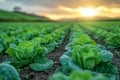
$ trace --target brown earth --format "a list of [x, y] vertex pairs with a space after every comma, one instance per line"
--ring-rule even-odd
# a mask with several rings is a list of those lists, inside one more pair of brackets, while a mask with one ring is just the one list
[[55, 62], [54, 67], [53, 65], [52, 69], [40, 72], [36, 72], [31, 70], [29, 67], [25, 67], [25, 68], [21, 70], [20, 75], [22, 80], [48, 80], [49, 76], [50, 76], [54, 73], [57, 68], [61, 66], [60, 61], [59, 63], [59, 58], [65, 51], [65, 46], [66, 46], [68, 42], [68, 38], [67, 37], [59, 47], [58, 47], [53, 51], [49, 53], [48, 53], [47, 57]]

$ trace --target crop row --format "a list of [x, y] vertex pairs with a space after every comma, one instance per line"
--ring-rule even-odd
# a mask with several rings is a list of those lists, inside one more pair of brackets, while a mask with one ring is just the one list
[[84, 23], [83, 27], [84, 25], [83, 29], [84, 27], [87, 33], [88, 32], [92, 37], [93, 35], [93, 38], [97, 40], [99, 42], [105, 43], [104, 44], [104, 45], [111, 49], [120, 48], [120, 40], [119, 42], [120, 38], [120, 27], [119, 29], [120, 25], [119, 23], [112, 22], [108, 22], [110, 23], [97, 23], [91, 24], [89, 23], [85, 25]]
[[[45, 55], [54, 50], [54, 48], [61, 44], [64, 39], [64, 38], [68, 31], [67, 26], [65, 27], [58, 27], [60, 28], [54, 26], [48, 27], [43, 27], [44, 25], [42, 27], [34, 26], [36, 25], [29, 27], [26, 28], [25, 26], [21, 27], [13, 27], [13, 26], [5, 28], [3, 26], [1, 30], [0, 41], [0, 50], [1, 54], [10, 56], [10, 58], [5, 61], [1, 64], [0, 65], [1, 68], [0, 73], [0, 79], [5, 80], [18, 80], [20, 79], [18, 74], [15, 69], [20, 69], [26, 66], [29, 66], [32, 70], [37, 71], [43, 71], [52, 68], [54, 64], [54, 62], [53, 60], [49, 60]], [[14, 66], [15, 68], [9, 65], [7, 64], [10, 64]], [[11, 73], [13, 74], [8, 74]], [[5, 31], [7, 32], [4, 32]]]
[[78, 25], [75, 25], [71, 30], [71, 36], [69, 42], [69, 43], [66, 47], [67, 52], [66, 52], [61, 56], [59, 60], [60, 60], [62, 67], [59, 67], [56, 71], [53, 76], [50, 77], [50, 80], [82, 80], [119, 80], [117, 67], [111, 64], [110, 61], [112, 60], [113, 56], [111, 52], [107, 51], [105, 47], [101, 45], [96, 44], [94, 40], [93, 40], [86, 34], [80, 29]]
[[[52, 68], [54, 64], [54, 61], [47, 58], [46, 55], [47, 54], [52, 51], [62, 43], [64, 39], [70, 28], [70, 36], [69, 43], [65, 48], [66, 52], [59, 58], [59, 60], [62, 66], [56, 69], [55, 73], [48, 79], [51, 80], [119, 80], [118, 70], [116, 66], [112, 65], [111, 62], [113, 55], [110, 51], [107, 51], [105, 46], [97, 44], [96, 43], [95, 41], [82, 30], [83, 29], [90, 34], [95, 38], [98, 40], [105, 42], [107, 46], [111, 46], [117, 48], [119, 47], [119, 43], [117, 39], [119, 39], [119, 27], [116, 27], [113, 31], [113, 24], [110, 28], [110, 29], [106, 28], [107, 24], [103, 24], [106, 26], [102, 27], [101, 27], [97, 24], [85, 24], [87, 25], [82, 24], [78, 24], [78, 23], [71, 26], [71, 24], [59, 23], [40, 23], [42, 24], [36, 23], [32, 23], [32, 25], [29, 23], [13, 23], [15, 24], [9, 23], [1, 23], [0, 26], [0, 55], [7, 55], [9, 58], [4, 61], [4, 62], [0, 64], [0, 80], [20, 80], [20, 78], [18, 72], [23, 68], [27, 66], [31, 68], [34, 71], [44, 71]], [[113, 40], [114, 38], [113, 44], [110, 44], [111, 40]], [[96, 29], [101, 28], [98, 30]], [[92, 26], [97, 26], [95, 27]], [[112, 39], [111, 37], [112, 34]]]

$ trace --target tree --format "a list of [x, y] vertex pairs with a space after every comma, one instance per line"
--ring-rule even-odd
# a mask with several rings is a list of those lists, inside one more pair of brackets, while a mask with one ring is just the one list
[[15, 6], [13, 10], [15, 12], [21, 12], [22, 8], [18, 6]]

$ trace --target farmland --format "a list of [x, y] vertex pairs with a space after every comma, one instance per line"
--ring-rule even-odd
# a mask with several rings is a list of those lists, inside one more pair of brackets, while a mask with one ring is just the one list
[[30, 21], [28, 22], [33, 21], [49, 21], [51, 20], [45, 17], [39, 16], [40, 17], [30, 14], [32, 15], [25, 13], [27, 14], [23, 13], [10, 12], [8, 11], [0, 10], [0, 16], [1, 14], [0, 18], [0, 22], [4, 22], [8, 21], [13, 22], [26, 21]]
[[86, 21], [88, 22], [82, 21], [84, 22], [11, 22], [13, 23], [7, 22], [1, 22], [0, 25], [0, 70], [0, 80], [119, 80], [120, 72], [120, 62], [119, 64], [120, 58], [120, 21]]

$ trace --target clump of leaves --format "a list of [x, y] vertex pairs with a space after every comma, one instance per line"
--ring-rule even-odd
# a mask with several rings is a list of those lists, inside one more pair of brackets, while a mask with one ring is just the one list
[[[48, 51], [45, 47], [42, 47], [37, 43], [32, 42], [28, 41], [23, 41], [25, 42], [21, 42], [17, 47], [15, 44], [11, 44], [9, 48], [7, 49], [6, 53], [7, 53], [13, 58], [9, 61], [11, 61], [11, 64], [18, 68], [22, 67], [23, 66], [29, 65], [33, 63], [34, 63], [35, 66], [35, 63], [37, 63], [37, 65], [46, 64], [44, 66], [49, 65], [53, 66], [53, 61], [50, 62], [51, 64], [46, 63], [50, 60], [47, 59], [46, 61], [46, 58], [44, 62], [45, 55], [49, 52]], [[37, 56], [38, 58], [39, 56], [40, 60], [42, 60], [41, 57], [44, 57], [43, 59], [44, 63], [41, 63], [39, 62], [40, 63], [36, 62], [36, 61]], [[32, 68], [34, 71], [33, 67]]]

